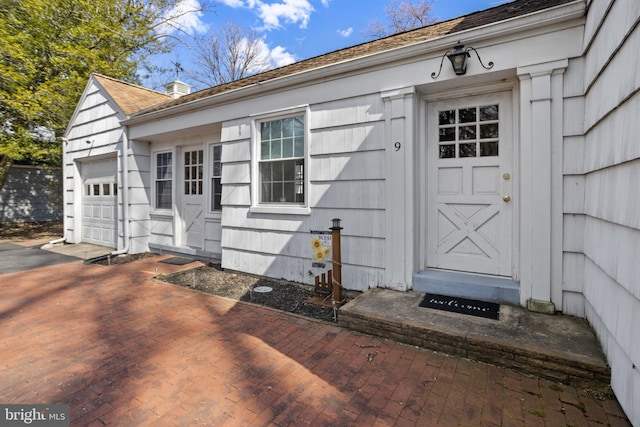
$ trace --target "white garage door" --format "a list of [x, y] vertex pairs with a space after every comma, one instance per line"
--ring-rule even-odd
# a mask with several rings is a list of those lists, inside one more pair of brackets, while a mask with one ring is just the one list
[[81, 165], [81, 172], [83, 180], [82, 225], [82, 241], [88, 243], [115, 248], [117, 239], [117, 183], [116, 179], [117, 169], [116, 158], [93, 162], [86, 162]]

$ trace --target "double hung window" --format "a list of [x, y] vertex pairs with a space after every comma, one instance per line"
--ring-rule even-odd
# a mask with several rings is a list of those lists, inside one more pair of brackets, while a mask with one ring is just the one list
[[160, 209], [172, 209], [172, 152], [156, 153], [155, 182], [155, 208]]
[[222, 165], [221, 159], [222, 145], [216, 145], [212, 147], [212, 160], [211, 183], [211, 211], [220, 211], [222, 207], [221, 203], [222, 187], [221, 181]]
[[305, 125], [304, 114], [294, 116], [259, 122], [259, 201], [263, 204], [292, 204], [303, 205], [305, 201], [305, 179], [304, 175], [305, 165]]

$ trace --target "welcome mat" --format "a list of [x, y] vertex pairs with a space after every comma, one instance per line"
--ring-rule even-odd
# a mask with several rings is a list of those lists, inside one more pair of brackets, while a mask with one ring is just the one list
[[469, 315], [491, 319], [495, 320], [499, 320], [499, 311], [500, 305], [495, 303], [481, 301], [441, 295], [426, 293], [419, 306], [422, 307]]
[[159, 262], [164, 263], [175, 265], [185, 265], [191, 263], [195, 261], [194, 259], [189, 259], [181, 257], [173, 257]]

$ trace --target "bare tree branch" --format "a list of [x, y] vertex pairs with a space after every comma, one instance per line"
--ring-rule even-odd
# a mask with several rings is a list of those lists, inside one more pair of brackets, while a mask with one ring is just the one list
[[198, 69], [187, 74], [193, 79], [208, 86], [214, 86], [240, 79], [270, 68], [269, 53], [264, 41], [259, 37], [255, 31], [247, 31], [232, 22], [228, 22], [218, 32], [212, 32], [203, 39], [198, 40], [196, 44], [195, 62]]
[[360, 33], [364, 38], [371, 39], [375, 39], [422, 27], [437, 22], [432, 14], [433, 0], [421, 0], [414, 2], [414, 0], [391, 0], [390, 4], [384, 8], [387, 21], [386, 27], [380, 20], [371, 21], [367, 27]]

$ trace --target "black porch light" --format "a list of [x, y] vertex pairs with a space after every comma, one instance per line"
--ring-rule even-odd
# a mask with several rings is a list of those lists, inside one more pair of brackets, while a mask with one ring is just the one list
[[341, 230], [342, 228], [340, 224], [341, 224], [341, 219], [337, 218], [333, 218], [335, 219], [332, 219], [332, 225], [331, 230]]
[[462, 75], [466, 74], [467, 68], [467, 59], [471, 56], [469, 52], [473, 50], [483, 68], [490, 69], [495, 65], [491, 60], [486, 67], [480, 57], [476, 49], [472, 47], [465, 48], [464, 45], [458, 42], [453, 49], [445, 53], [442, 58], [439, 70], [436, 74], [434, 71], [431, 75], [432, 79], [437, 79], [441, 72], [444, 59], [446, 56], [450, 61], [456, 75]]

